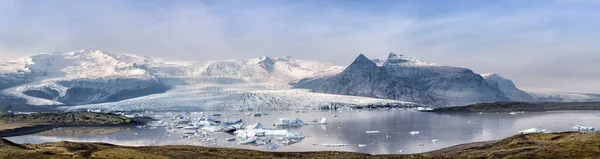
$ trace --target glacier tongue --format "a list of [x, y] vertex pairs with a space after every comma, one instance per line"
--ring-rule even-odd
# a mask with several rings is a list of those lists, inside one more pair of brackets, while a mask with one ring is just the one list
[[365, 97], [344, 96], [309, 92], [308, 90], [300, 89], [257, 90], [251, 86], [245, 85], [233, 85], [229, 86], [195, 87], [197, 88], [183, 87], [175, 88], [165, 93], [157, 94], [125, 100], [117, 102], [75, 106], [69, 107], [61, 107], [61, 109], [70, 110], [93, 108], [100, 108], [110, 110], [118, 110], [122, 111], [141, 110], [167, 111], [172, 110], [192, 110], [196, 111], [209, 110], [275, 110], [298, 109], [313, 109], [322, 107], [337, 106], [357, 106], [378, 105], [393, 104], [411, 106], [418, 105], [414, 103], [391, 100], [369, 98]]

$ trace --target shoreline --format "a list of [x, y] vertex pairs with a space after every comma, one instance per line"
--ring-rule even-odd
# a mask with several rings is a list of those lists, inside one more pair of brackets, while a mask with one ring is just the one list
[[132, 123], [130, 124], [46, 124], [32, 125], [21, 127], [11, 129], [1, 130], [0, 133], [0, 137], [10, 137], [28, 135], [46, 131], [51, 130], [57, 128], [81, 127], [129, 127], [142, 125], [145, 123]]
[[432, 110], [425, 110], [421, 112], [444, 113], [467, 113], [490, 112], [512, 112], [525, 111], [532, 112], [555, 111], [582, 110], [600, 110], [600, 102], [578, 103], [537, 103], [515, 102], [496, 102], [492, 103], [482, 103], [463, 106], [445, 107], [436, 108]]
[[0, 158], [116, 158], [405, 158], [409, 159], [460, 158], [594, 158], [600, 155], [600, 149], [596, 148], [600, 146], [600, 132], [561, 132], [563, 133], [533, 134], [519, 134], [500, 140], [468, 143], [449, 147], [429, 152], [414, 154], [397, 154], [375, 155], [353, 152], [322, 151], [312, 152], [272, 152], [243, 149], [177, 145], [167, 146], [122, 146], [103, 143], [96, 143], [58, 142], [38, 144], [17, 144], [0, 137]]

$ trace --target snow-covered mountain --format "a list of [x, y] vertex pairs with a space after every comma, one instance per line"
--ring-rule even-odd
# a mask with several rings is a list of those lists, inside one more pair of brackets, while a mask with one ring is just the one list
[[532, 102], [536, 100], [532, 97], [532, 96], [525, 92], [517, 88], [515, 84], [510, 80], [499, 75], [494, 73], [488, 73], [486, 74], [481, 74], [481, 75], [485, 80], [487, 82], [493, 86], [497, 87], [500, 91], [502, 91], [511, 101], [515, 101]]
[[263, 57], [248, 59], [200, 62], [194, 61], [178, 61], [147, 57], [131, 54], [117, 54], [109, 53], [98, 50], [80, 50], [75, 52], [61, 53], [47, 53], [37, 54], [24, 58], [6, 62], [0, 62], [0, 99], [12, 99], [1, 101], [6, 104], [25, 105], [61, 106], [65, 109], [92, 107], [107, 107], [120, 110], [128, 109], [161, 110], [168, 110], [177, 107], [189, 109], [209, 110], [228, 109], [232, 110], [249, 108], [280, 109], [288, 109], [309, 106], [317, 107], [328, 104], [358, 104], [405, 103], [401, 101], [361, 98], [356, 99], [337, 95], [332, 95], [309, 92], [301, 89], [293, 89], [290, 84], [304, 78], [327, 76], [341, 72], [344, 67], [336, 66], [322, 62], [300, 60], [289, 57], [281, 58]]
[[317, 92], [371, 97], [415, 102], [439, 106], [452, 105], [462, 105], [482, 102], [501, 101], [506, 101], [510, 100], [497, 86], [489, 83], [481, 76], [468, 69], [447, 66], [443, 66], [403, 56], [390, 53], [387, 60], [383, 63], [379, 65], [375, 62], [362, 55], [358, 56], [352, 64], [339, 74], [334, 76], [304, 79], [295, 85], [299, 88], [307, 88]]

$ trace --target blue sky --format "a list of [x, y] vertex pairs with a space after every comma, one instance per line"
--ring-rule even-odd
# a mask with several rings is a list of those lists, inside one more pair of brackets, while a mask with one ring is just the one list
[[385, 58], [389, 51], [440, 64], [470, 68], [479, 73], [495, 72], [512, 79], [521, 87], [554, 89], [581, 92], [600, 93], [600, 70], [596, 61], [600, 60], [600, 0], [209, 0], [205, 1], [131, 0], [62, 0], [50, 1], [28, 0], [0, 0], [0, 58], [4, 60], [25, 56], [38, 52], [64, 52], [82, 49], [101, 49], [111, 52], [125, 52], [176, 59], [195, 60], [216, 60], [238, 58], [249, 58], [261, 56], [291, 56], [303, 59], [327, 61], [338, 65], [348, 65], [358, 54], [363, 53], [371, 58]]

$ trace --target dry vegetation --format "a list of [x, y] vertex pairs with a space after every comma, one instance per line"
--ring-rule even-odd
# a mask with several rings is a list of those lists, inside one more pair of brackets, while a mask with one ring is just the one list
[[373, 155], [345, 152], [266, 152], [250, 150], [219, 148], [212, 148], [192, 146], [166, 146], [144, 147], [131, 147], [121, 146], [99, 143], [81, 143], [63, 142], [40, 144], [32, 144], [18, 145], [6, 140], [0, 140], [0, 158], [114, 158], [131, 158], [135, 159], [152, 158], [265, 158], [409, 158], [413, 159], [424, 158], [562, 158], [598, 158], [600, 155], [600, 132], [589, 133], [567, 132], [566, 133], [538, 134], [518, 135], [497, 141], [475, 143], [460, 145], [428, 153], [408, 155]]

